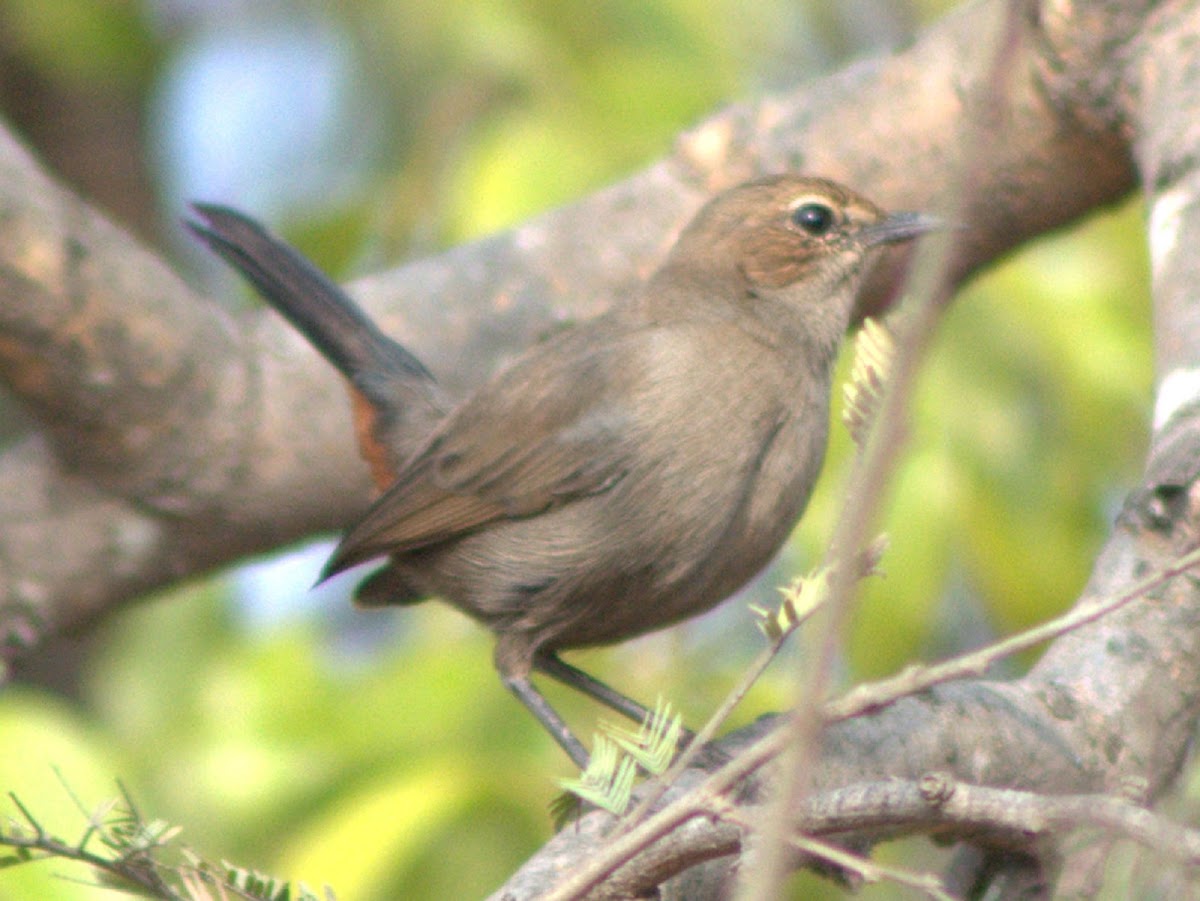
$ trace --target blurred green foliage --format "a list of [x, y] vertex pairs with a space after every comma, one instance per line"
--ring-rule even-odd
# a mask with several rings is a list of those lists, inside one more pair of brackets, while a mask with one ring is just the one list
[[[478, 897], [496, 886], [549, 834], [547, 808], [567, 762], [494, 678], [490, 640], [480, 629], [440, 606], [355, 614], [364, 629], [397, 627], [398, 639], [381, 650], [338, 654], [329, 623], [316, 615], [251, 630], [230, 611], [228, 583], [220, 580], [157, 597], [103, 625], [79, 705], [27, 688], [0, 695], [0, 787], [15, 791], [65, 838], [83, 826], [51, 766], [87, 805], [114, 795], [120, 778], [147, 814], [185, 825], [183, 840], [207, 855], [334, 889], [343, 900]], [[1132, 204], [1028, 248], [969, 285], [947, 317], [920, 382], [909, 443], [885, 507], [892, 548], [863, 598], [847, 648], [846, 678], [885, 674], [914, 659], [939, 656], [1044, 618], [1073, 599], [1144, 451], [1152, 371], [1141, 211]], [[434, 5], [357, 0], [338, 11], [363, 70], [362, 104], [388, 137], [364, 195], [296, 215], [293, 235], [322, 262], [340, 267], [469, 238], [593, 189], [665, 151], [677, 131], [724, 102], [813, 73], [878, 36], [835, 3], [762, 2], [751, 9], [732, 0], [451, 2]], [[27, 60], [60, 78], [153, 84], [154, 68], [187, 43], [188, 25], [124, 28], [134, 6], [54, 0], [4, 0], [0, 18]], [[616, 648], [572, 658], [637, 698], [669, 697], [695, 727], [715, 705], [761, 641], [741, 600], [702, 620]], [[816, 562], [832, 526], [849, 462], [847, 437], [837, 428], [825, 477], [794, 543], [757, 589], [768, 601], [790, 573]], [[96, 898], [100, 891], [55, 876], [64, 866], [44, 864], [0, 871], [0, 898]], [[783, 662], [750, 694], [734, 723], [785, 705], [791, 694]], [[548, 692], [586, 736], [597, 710], [551, 685]], [[258, 15], [316, 14], [298, 1], [265, 5]], [[879, 0], [879, 20], [905, 21], [904, 8]], [[802, 876], [795, 896], [830, 890]]]
[[11, 47], [30, 67], [46, 72], [53, 78], [82, 85], [91, 83], [126, 85], [149, 73], [157, 58], [157, 53], [141, 11], [133, 4], [99, 4], [86, 0], [4, 0], [0, 14]]

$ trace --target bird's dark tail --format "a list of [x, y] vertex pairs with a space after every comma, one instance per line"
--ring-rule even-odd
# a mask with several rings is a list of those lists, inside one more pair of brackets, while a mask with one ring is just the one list
[[386, 487], [415, 444], [444, 413], [446, 406], [437, 383], [423, 364], [404, 347], [381, 332], [353, 300], [299, 252], [246, 215], [223, 206], [195, 202], [193, 208], [202, 221], [187, 221], [186, 226], [217, 254], [242, 274], [272, 307], [289, 320], [350, 382], [356, 431], [363, 456], [370, 464], [377, 485]]
[[432, 381], [426, 366], [402, 346], [381, 332], [358, 305], [339, 287], [296, 250], [245, 214], [224, 206], [196, 202], [191, 206], [204, 222], [186, 221], [188, 228], [251, 283], [260, 295], [305, 335], [317, 350], [373, 401], [371, 383], [384, 373]]

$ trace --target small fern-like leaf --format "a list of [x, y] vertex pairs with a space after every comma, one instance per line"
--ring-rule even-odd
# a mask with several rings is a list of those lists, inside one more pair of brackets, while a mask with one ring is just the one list
[[291, 884], [285, 880], [281, 880], [256, 870], [240, 867], [223, 860], [222, 865], [226, 871], [226, 884], [256, 901], [291, 901]]
[[873, 319], [868, 318], [864, 322], [855, 342], [855, 357], [849, 382], [844, 387], [843, 422], [856, 445], [860, 448], [864, 445], [872, 423], [883, 400], [886, 380], [891, 369], [895, 351], [893, 338], [886, 328]]
[[[794, 578], [789, 584], [778, 589], [783, 597], [779, 607], [769, 610], [757, 605], [748, 605], [755, 616], [756, 624], [770, 642], [779, 642], [811, 617], [825, 602], [828, 596], [831, 571], [830, 566], [823, 566], [805, 575]], [[853, 558], [851, 565], [851, 578], [857, 581], [879, 573], [878, 566], [889, 544], [886, 534], [881, 534]]]
[[549, 812], [555, 831], [560, 831], [570, 822], [582, 814], [582, 800], [572, 792], [564, 790], [556, 795], [549, 804]]
[[660, 697], [654, 711], [636, 731], [621, 724], [607, 723], [603, 727], [611, 739], [646, 771], [652, 775], [661, 775], [668, 767], [676, 752], [683, 727], [681, 715], [672, 713], [670, 704]]
[[787, 585], [778, 589], [784, 598], [779, 606], [771, 610], [755, 605], [749, 606], [756, 618], [756, 623], [769, 642], [779, 642], [791, 633], [817, 610], [827, 597], [829, 580], [828, 567], [821, 567], [811, 573], [794, 579]]
[[621, 754], [616, 743], [603, 734], [597, 734], [587, 767], [579, 779], [559, 780], [560, 787], [597, 807], [619, 816], [628, 806], [637, 764], [632, 758]]

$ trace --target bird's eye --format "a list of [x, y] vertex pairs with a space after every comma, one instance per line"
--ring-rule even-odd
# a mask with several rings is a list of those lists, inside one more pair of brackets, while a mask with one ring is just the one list
[[814, 202], [807, 202], [798, 206], [792, 211], [791, 220], [794, 224], [807, 233], [814, 236], [824, 235], [832, 229], [836, 220], [833, 210], [825, 204]]

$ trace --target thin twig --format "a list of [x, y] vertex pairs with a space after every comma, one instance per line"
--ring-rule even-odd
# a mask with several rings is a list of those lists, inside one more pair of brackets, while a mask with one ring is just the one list
[[[793, 634], [828, 601], [828, 571], [822, 567], [805, 577], [796, 579], [783, 591], [784, 599], [777, 613], [770, 617], [778, 631], [762, 629], [770, 642], [750, 664], [738, 682], [665, 774], [650, 787], [635, 809], [624, 818], [613, 834], [614, 838], [630, 831], [642, 822], [654, 806], [703, 749], [776, 657]], [[851, 567], [856, 579], [862, 579], [877, 572], [878, 563], [887, 546], [886, 536], [880, 536], [864, 553], [860, 554]], [[801, 586], [819, 585], [816, 599], [806, 606], [799, 604], [798, 599], [803, 593]]]
[[653, 783], [635, 808], [619, 825], [613, 836], [618, 837], [632, 830], [643, 822], [651, 810], [709, 742], [783, 647], [792, 632], [788, 632], [779, 636], [763, 649], [751, 663], [739, 681], [662, 777]]
[[833, 864], [854, 874], [866, 882], [877, 883], [885, 880], [917, 890], [935, 901], [958, 901], [946, 889], [944, 881], [935, 873], [925, 873], [878, 863], [866, 857], [850, 852], [843, 848], [809, 836], [798, 836], [791, 840], [792, 846], [798, 850]]
[[90, 823], [79, 843], [72, 845], [47, 833], [35, 817], [13, 792], [9, 792], [9, 797], [33, 830], [33, 836], [24, 836], [8, 831], [0, 831], [0, 845], [31, 852], [39, 852], [47, 858], [63, 859], [81, 863], [125, 881], [150, 896], [168, 901], [181, 901], [181, 897], [173, 891], [153, 872], [130, 863], [125, 857], [112, 858], [87, 850], [86, 843], [93, 832], [99, 831], [99, 827]]
[[[72, 845], [50, 834], [14, 792], [7, 794], [30, 828], [26, 829], [14, 820], [10, 829], [0, 828], [0, 847], [10, 847], [19, 852], [15, 863], [47, 859], [61, 859], [83, 864], [110, 877], [104, 888], [120, 888], [167, 901], [182, 901], [186, 898], [213, 897], [212, 890], [222, 898], [253, 899], [291, 897], [316, 901], [311, 891], [244, 868], [225, 863], [217, 867], [185, 848], [172, 843], [180, 828], [158, 820], [145, 820], [125, 785], [118, 782], [121, 798], [106, 801], [90, 813], [59, 773], [60, 781], [87, 824], [79, 841]], [[160, 852], [170, 849], [179, 850], [185, 862], [177, 865], [159, 861]], [[97, 835], [108, 851], [99, 853], [88, 850], [87, 845]], [[181, 894], [168, 879], [177, 880], [185, 894]], [[326, 886], [325, 899], [333, 901], [333, 892]], [[74, 880], [93, 887], [97, 883]]]
[[[920, 366], [929, 348], [937, 322], [951, 294], [950, 278], [953, 244], [949, 237], [935, 238], [924, 243], [909, 286], [915, 299], [913, 312], [897, 342], [894, 368], [866, 449], [858, 456], [854, 471], [825, 560], [832, 565], [864, 546], [900, 456], [897, 450], [906, 442], [908, 407]], [[796, 696], [789, 723], [783, 728], [793, 752], [783, 768], [753, 874], [739, 885], [737, 896], [742, 901], [769, 901], [778, 896], [789, 869], [785, 845], [791, 811], [808, 788], [807, 777], [817, 756], [819, 730], [825, 726], [817, 714], [828, 687], [850, 614], [853, 581], [835, 566], [830, 582], [826, 613], [814, 631], [818, 652], [797, 665]], [[1009, 63], [1023, 24], [1024, 8], [1019, 4], [1008, 5], [987, 76], [988, 100], [1000, 101], [1008, 90]], [[958, 166], [952, 168], [950, 196], [956, 199], [960, 210], [967, 210], [970, 186], [986, 155], [972, 153], [984, 138], [980, 128], [968, 131]], [[984, 107], [999, 110], [1004, 105], [998, 102]]]
[[953, 679], [982, 675], [988, 668], [1001, 659], [1032, 648], [1090, 623], [1145, 595], [1169, 581], [1200, 564], [1200, 546], [1182, 554], [1177, 560], [1137, 582], [1123, 593], [1106, 599], [1096, 598], [1089, 602], [1081, 602], [1065, 613], [1047, 622], [939, 664], [909, 667], [894, 676], [855, 687], [841, 697], [822, 705], [822, 718], [825, 723], [840, 721], [866, 711], [888, 705], [901, 697], [911, 695]]
[[[809, 835], [795, 835], [790, 840], [791, 846], [797, 851], [833, 865], [854, 875], [865, 883], [877, 883], [887, 880], [919, 891], [935, 901], [958, 901], [947, 890], [942, 879], [934, 873], [924, 873], [879, 863], [846, 848]], [[738, 823], [748, 831], [754, 828], [727, 802], [722, 802], [719, 812], [722, 819]]]

